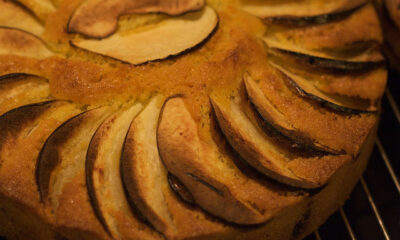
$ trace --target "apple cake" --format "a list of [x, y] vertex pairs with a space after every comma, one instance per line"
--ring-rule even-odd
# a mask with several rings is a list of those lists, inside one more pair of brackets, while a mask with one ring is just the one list
[[383, 40], [378, 14], [370, 1], [358, 0], [107, 0], [0, 0], [0, 235], [10, 239], [130, 239], [141, 240], [172, 239], [215, 239], [266, 240], [301, 239], [316, 229], [345, 201], [364, 170], [373, 145], [387, 74], [381, 48]]

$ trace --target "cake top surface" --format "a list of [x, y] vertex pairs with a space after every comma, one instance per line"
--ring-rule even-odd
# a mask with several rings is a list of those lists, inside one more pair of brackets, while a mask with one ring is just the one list
[[[113, 237], [131, 234], [126, 226], [131, 225], [146, 229], [136, 217], [114, 214], [130, 211], [124, 196], [128, 196], [151, 226], [167, 236], [188, 236], [192, 234], [217, 231], [231, 227], [209, 218], [208, 214], [230, 223], [248, 225], [265, 223], [284, 209], [299, 203], [326, 185], [338, 170], [358, 157], [365, 141], [377, 122], [380, 100], [385, 89], [387, 73], [380, 48], [383, 41], [379, 20], [371, 3], [361, 0], [320, 1], [316, 0], [291, 1], [259, 0], [228, 1], [216, 0], [131, 1], [125, 0], [74, 0], [70, 1], [30, 0], [11, 1], [0, 0], [0, 37], [0, 92], [3, 102], [0, 120], [8, 132], [0, 140], [0, 150], [10, 155], [11, 149], [23, 146], [25, 142], [37, 143], [37, 163], [28, 176], [35, 181], [26, 200], [31, 205], [42, 207], [56, 217], [61, 226], [71, 217], [79, 218], [79, 213], [70, 212], [69, 197], [83, 203], [81, 215], [89, 218], [87, 227]], [[192, 226], [181, 227], [185, 215], [198, 220], [198, 230], [191, 232]], [[140, 237], [152, 239], [151, 230], [145, 230]], [[13, 139], [26, 131], [29, 140]], [[81, 196], [85, 191], [89, 192], [90, 202]], [[37, 138], [31, 140], [29, 130], [37, 134]], [[190, 203], [204, 210], [187, 208]]]

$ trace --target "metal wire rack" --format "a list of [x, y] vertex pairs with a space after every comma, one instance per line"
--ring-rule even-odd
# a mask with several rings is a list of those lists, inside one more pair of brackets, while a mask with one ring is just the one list
[[[368, 167], [364, 175], [343, 207], [328, 219], [326, 223], [316, 231], [304, 240], [400, 240], [400, 136], [400, 73], [391, 73], [389, 79], [389, 86], [385, 93], [382, 103], [383, 112], [377, 139]], [[0, 240], [7, 240], [5, 239], [0, 236]]]
[[367, 169], [359, 183], [354, 190], [349, 199], [339, 211], [329, 218], [325, 224], [312, 234], [305, 239], [308, 240], [345, 240], [349, 239], [354, 240], [400, 240], [400, 182], [399, 184], [400, 169], [400, 73], [390, 73], [388, 90], [386, 90], [382, 105], [383, 112], [379, 130], [374, 149]]

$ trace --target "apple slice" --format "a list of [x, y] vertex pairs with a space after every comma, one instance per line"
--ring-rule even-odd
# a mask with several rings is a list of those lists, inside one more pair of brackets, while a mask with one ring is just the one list
[[125, 195], [121, 177], [120, 160], [124, 143], [130, 124], [137, 115], [144, 107], [140, 104], [135, 104], [112, 115], [98, 128], [89, 145], [86, 161], [86, 175], [88, 192], [97, 216], [113, 238], [120, 239], [158, 239], [158, 235], [153, 232], [134, 215]]
[[49, 99], [50, 93], [49, 85], [46, 80], [36, 76], [21, 73], [19, 74], [11, 74], [0, 76], [0, 115], [1, 115], [10, 110], [24, 105], [41, 102], [46, 101], [44, 100]]
[[201, 9], [204, 5], [204, 0], [179, 0], [161, 1], [143, 0], [139, 1], [121, 0], [88, 0], [83, 3], [75, 12], [70, 19], [67, 27], [69, 32], [78, 33], [82, 34], [88, 37], [99, 38], [104, 38], [110, 36], [116, 31], [119, 17], [130, 14], [159, 13], [163, 13], [171, 15], [179, 15], [188, 12]]
[[206, 40], [216, 27], [218, 22], [218, 18], [214, 10], [210, 7], [206, 7], [202, 10], [197, 12], [190, 13], [174, 18], [170, 18], [153, 25], [143, 27], [143, 29], [137, 29], [130, 32], [118, 32], [108, 38], [97, 40], [75, 39], [71, 41], [73, 45], [86, 50], [97, 53], [126, 62], [133, 64], [139, 64], [155, 60], [164, 59], [170, 56], [177, 55], [196, 46]]
[[25, 31], [30, 32], [38, 36], [42, 34], [45, 28], [33, 17], [31, 13], [22, 7], [16, 4], [11, 1], [5, 0], [0, 0], [0, 9], [3, 9], [0, 13], [0, 26], [14, 28], [21, 29]]
[[356, 72], [367, 71], [376, 68], [384, 66], [385, 62], [384, 60], [375, 59], [375, 57], [373, 61], [351, 61], [334, 59], [324, 58], [292, 51], [276, 48], [269, 48], [268, 51], [269, 56], [271, 59], [275, 58], [296, 63], [302, 65], [311, 69], [322, 70], [328, 70], [334, 72], [339, 72], [352, 71]]
[[279, 16], [267, 18], [263, 19], [268, 23], [269, 23], [287, 26], [293, 27], [297, 27], [312, 26], [325, 24], [340, 21], [350, 16], [365, 4], [364, 1], [361, 5], [355, 6], [352, 8], [347, 7], [340, 10], [342, 11], [337, 11], [330, 13], [318, 15], [302, 17], [303, 16]]
[[361, 5], [367, 1], [365, 0], [327, 0], [322, 2], [317, 0], [306, 1], [288, 1], [280, 2], [260, 0], [240, 0], [243, 9], [248, 12], [254, 15], [264, 19], [269, 18], [294, 18], [294, 17], [302, 19], [324, 18], [328, 15], [346, 11], [354, 8]]
[[[270, 26], [264, 38], [264, 40], [269, 47], [282, 49], [323, 58], [350, 61], [382, 61], [383, 57], [380, 51], [379, 45], [383, 43], [382, 33], [381, 31], [380, 22], [375, 9], [370, 3], [360, 8], [347, 18], [341, 21], [316, 26], [304, 27]], [[357, 32], [352, 30], [357, 28]]]
[[276, 144], [273, 139], [264, 134], [251, 121], [240, 108], [239, 103], [235, 102], [238, 100], [231, 100], [230, 103], [225, 103], [217, 98], [211, 98], [212, 105], [220, 127], [222, 131], [234, 149], [252, 166], [267, 176], [272, 178], [278, 181], [295, 187], [308, 188], [317, 188], [319, 185], [306, 179], [300, 178], [287, 168], [287, 162], [289, 157], [284, 155], [280, 149], [275, 146]]
[[38, 59], [49, 57], [54, 55], [46, 46], [42, 40], [36, 36], [22, 30], [4, 27], [0, 27], [0, 55], [16, 55], [29, 57], [36, 58], [40, 58]]
[[317, 88], [312, 82], [306, 79], [301, 76], [293, 74], [282, 67], [273, 63], [270, 63], [285, 75], [285, 79], [289, 84], [292, 87], [302, 96], [317, 102], [323, 106], [327, 107], [331, 109], [345, 113], [352, 114], [369, 113], [373, 113], [377, 112], [378, 108], [377, 106], [373, 105], [368, 101], [363, 101], [362, 99], [331, 94], [326, 93]]
[[218, 148], [213, 138], [201, 139], [195, 122], [186, 108], [183, 99], [178, 97], [168, 99], [164, 106], [157, 132], [157, 138], [161, 159], [168, 170], [181, 181], [193, 197], [195, 203], [213, 215], [233, 223], [248, 225], [264, 223], [279, 211], [301, 199], [302, 197], [289, 194], [283, 197], [287, 191], [267, 181], [258, 180], [254, 175], [250, 177], [242, 173], [236, 166], [229, 154], [222, 148]]
[[227, 100], [214, 97], [211, 100], [219, 126], [230, 144], [248, 164], [267, 176], [274, 179], [279, 182], [295, 187], [311, 189], [320, 187], [326, 184], [331, 177], [343, 164], [351, 159], [349, 156], [334, 156], [330, 155], [305, 157], [290, 153], [287, 149], [272, 137], [265, 134], [258, 126], [256, 116], [250, 116], [254, 113], [247, 111], [247, 116], [242, 106], [243, 102], [240, 97], [231, 98]]
[[292, 145], [296, 146], [301, 149], [306, 150], [310, 149], [312, 151], [327, 154], [340, 154], [335, 150], [330, 148], [320, 143], [316, 140], [311, 138], [308, 134], [300, 130], [295, 128], [291, 122], [280, 112], [276, 108], [268, 99], [264, 94], [256, 82], [249, 74], [244, 74], [244, 80], [246, 91], [250, 101], [254, 106], [264, 121], [274, 130], [278, 132], [293, 143]]
[[171, 235], [171, 231], [173, 232], [176, 227], [173, 221], [172, 214], [165, 203], [166, 203], [163, 190], [168, 189], [168, 183], [166, 180], [167, 173], [159, 157], [156, 138], [156, 130], [160, 111], [164, 101], [164, 97], [154, 97], [141, 113], [135, 118], [131, 125], [123, 147], [123, 152], [121, 160], [121, 172], [125, 187], [129, 196], [133, 201], [139, 210], [158, 231]]
[[15, 0], [24, 6], [28, 9], [32, 11], [37, 17], [43, 21], [46, 21], [47, 17], [51, 14], [56, 10], [51, 0]]
[[293, 74], [301, 77], [313, 83], [317, 89], [328, 94], [351, 97], [362, 100], [367, 104], [377, 105], [383, 94], [386, 87], [387, 77], [387, 70], [385, 66], [375, 67], [369, 70], [353, 72], [350, 75], [348, 71], [339, 72], [335, 71], [327, 71], [324, 69], [311, 68], [298, 63], [295, 58], [282, 58], [270, 55], [269, 60], [282, 67]]
[[[62, 101], [49, 101], [29, 105], [21, 106], [8, 112], [0, 117], [0, 197], [23, 205], [30, 209], [34, 215], [38, 217], [37, 223], [31, 224], [44, 224], [48, 219], [41, 204], [35, 181], [35, 170], [37, 158], [41, 148], [50, 134], [67, 119], [81, 112], [75, 105]], [[37, 236], [41, 236], [47, 232], [42, 230], [39, 234], [35, 230], [31, 230]]]
[[111, 111], [110, 107], [103, 107], [87, 111], [70, 119], [50, 135], [42, 149], [37, 163], [36, 174], [36, 180], [42, 201], [51, 214], [50, 216], [54, 219], [55, 228], [67, 237], [74, 232], [78, 235], [88, 233], [92, 233], [98, 237], [107, 239], [107, 234], [97, 219], [90, 202], [87, 191], [85, 181], [85, 161], [87, 149], [90, 141], [97, 128]]
[[134, 120], [131, 125], [124, 144], [121, 166], [121, 172], [124, 186], [127, 191], [128, 196], [140, 212], [156, 230], [162, 233], [168, 239], [190, 239], [201, 231], [202, 235], [211, 237], [214, 234], [225, 230], [225, 227], [221, 224], [211, 220], [204, 213], [193, 206], [193, 200], [190, 207], [177, 198], [171, 187], [187, 201], [191, 196], [189, 192], [183, 190], [183, 186], [179, 185], [174, 177], [168, 174], [159, 156], [157, 145], [157, 128], [161, 109], [164, 102], [165, 98], [161, 96], [154, 96], [144, 109]]

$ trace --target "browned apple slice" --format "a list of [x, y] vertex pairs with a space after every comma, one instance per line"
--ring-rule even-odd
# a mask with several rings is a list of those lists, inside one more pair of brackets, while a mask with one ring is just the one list
[[13, 28], [21, 29], [25, 31], [30, 32], [38, 36], [42, 35], [44, 28], [32, 15], [29, 11], [11, 1], [5, 0], [0, 0], [0, 9], [2, 9], [0, 13], [0, 26], [3, 26]]
[[372, 4], [368, 4], [356, 11], [349, 17], [339, 22], [330, 23], [317, 26], [299, 27], [273, 26], [269, 27], [264, 39], [268, 46], [272, 48], [277, 48], [323, 58], [351, 61], [382, 61], [383, 57], [380, 51], [379, 45], [383, 43], [382, 34], [380, 26], [380, 22], [375, 9]]
[[298, 27], [311, 26], [325, 24], [340, 21], [352, 15], [356, 11], [364, 5], [362, 2], [361, 5], [351, 8], [347, 8], [341, 9], [341, 11], [324, 14], [311, 16], [302, 17], [296, 16], [280, 16], [265, 18], [264, 20], [268, 23], [270, 23], [294, 27]]
[[41, 198], [54, 220], [55, 227], [63, 233], [67, 237], [74, 232], [77, 234], [81, 232], [84, 236], [89, 233], [101, 238], [107, 239], [107, 235], [97, 218], [91, 206], [86, 187], [85, 178], [85, 161], [87, 149], [90, 141], [97, 128], [110, 112], [111, 108], [103, 107], [87, 111], [70, 119], [57, 129], [47, 140], [39, 156], [36, 171], [36, 180]]
[[175, 228], [172, 217], [165, 200], [163, 190], [168, 189], [168, 184], [166, 180], [167, 173], [159, 158], [158, 148], [157, 150], [156, 131], [160, 111], [164, 101], [164, 97], [154, 97], [141, 113], [135, 118], [130, 127], [124, 145], [121, 166], [121, 171], [126, 189], [129, 196], [140, 211], [156, 229], [169, 235], [173, 232]]
[[326, 107], [342, 112], [351, 114], [368, 113], [372, 113], [378, 110], [376, 105], [372, 104], [367, 100], [364, 100], [357, 98], [331, 94], [326, 93], [317, 88], [312, 82], [306, 79], [301, 76], [293, 74], [282, 67], [272, 63], [272, 65], [281, 71], [285, 76], [286, 74], [285, 80], [302, 96], [310, 99], [317, 102]]
[[218, 148], [216, 142], [211, 138], [201, 139], [195, 122], [186, 108], [183, 99], [179, 97], [168, 99], [164, 106], [157, 133], [158, 145], [162, 161], [168, 170], [181, 181], [191, 194], [196, 204], [213, 215], [234, 223], [247, 225], [263, 223], [272, 217], [271, 213], [279, 211], [301, 198], [287, 196], [283, 198], [278, 187], [266, 181], [258, 181], [243, 174], [236, 166], [233, 159], [222, 148]]
[[256, 82], [249, 74], [244, 74], [244, 80], [246, 91], [250, 101], [255, 107], [262, 118], [265, 121], [269, 124], [272, 129], [277, 131], [284, 136], [292, 141], [295, 146], [303, 150], [307, 150], [309, 149], [313, 151], [328, 154], [338, 154], [339, 152], [324, 145], [320, 143], [316, 140], [311, 138], [308, 134], [300, 130], [295, 128], [291, 122], [280, 112], [276, 108], [268, 99], [264, 94]]
[[160, 159], [157, 144], [156, 135], [160, 112], [165, 99], [163, 96], [155, 96], [145, 108], [134, 120], [131, 125], [124, 144], [121, 166], [121, 172], [123, 181], [129, 197], [137, 208], [152, 225], [168, 239], [189, 239], [195, 236], [201, 231], [202, 235], [211, 237], [219, 231], [223, 231], [224, 225], [211, 220], [204, 213], [193, 206], [193, 201], [189, 207], [176, 197], [175, 193], [171, 189], [169, 185], [173, 182], [171, 186], [181, 196], [186, 196], [183, 201], [187, 201], [192, 196], [188, 191], [184, 191], [182, 186], [176, 181], [173, 181], [174, 177], [168, 174]]
[[142, 104], [135, 104], [112, 115], [98, 128], [90, 143], [86, 160], [86, 176], [89, 195], [96, 213], [103, 225], [114, 239], [158, 239], [158, 235], [153, 232], [134, 215], [125, 194], [120, 173], [120, 162], [124, 141], [130, 125], [132, 121], [143, 108]]
[[46, 80], [36, 76], [25, 74], [10, 74], [8, 75], [0, 76], [0, 115], [12, 109], [25, 105], [35, 103], [42, 102], [49, 98], [50, 92], [49, 85]]
[[274, 179], [279, 182], [296, 187], [305, 188], [315, 188], [320, 187], [326, 183], [338, 168], [342, 167], [344, 163], [350, 160], [350, 156], [314, 156], [304, 157], [297, 154], [292, 154], [282, 145], [271, 136], [266, 135], [258, 126], [256, 116], [250, 116], [254, 113], [244, 110], [244, 101], [238, 97], [227, 99], [221, 99], [214, 96], [211, 100], [220, 128], [231, 145], [247, 163], [265, 175]]
[[15, 0], [24, 6], [29, 9], [38, 17], [43, 21], [45, 21], [49, 15], [53, 13], [56, 10], [51, 0]]
[[94, 40], [76, 39], [72, 40], [72, 44], [81, 48], [126, 62], [133, 64], [139, 64], [155, 60], [162, 59], [179, 54], [187, 50], [192, 48], [206, 40], [216, 27], [218, 22], [218, 18], [214, 10], [210, 7], [206, 7], [202, 10], [197, 12], [189, 13], [179, 17], [167, 19], [158, 23], [126, 32], [118, 32], [107, 38], [99, 40]]
[[[41, 205], [39, 196], [35, 182], [35, 172], [36, 162], [41, 148], [49, 135], [60, 125], [69, 118], [81, 112], [75, 105], [61, 101], [50, 101], [19, 107], [5, 114], [0, 117], [0, 193], [1, 199], [7, 199], [25, 206], [30, 210], [33, 215], [39, 218], [31, 217], [30, 220], [35, 221], [26, 225], [33, 226], [42, 226], [48, 219]], [[33, 228], [29, 229], [29, 233], [45, 239], [46, 234], [50, 231], [44, 231], [40, 228]]]
[[377, 105], [383, 94], [386, 86], [387, 74], [386, 66], [377, 67], [370, 69], [365, 69], [365, 71], [360, 71], [349, 73], [348, 71], [340, 72], [324, 71], [324, 69], [309, 68], [301, 64], [297, 64], [296, 59], [282, 58], [272, 56], [268, 59], [295, 75], [298, 75], [314, 84], [317, 89], [328, 94], [351, 97], [361, 99], [366, 103], [369, 101], [371, 105]]
[[297, 52], [295, 52], [277, 48], [269, 48], [268, 52], [270, 59], [274, 58], [278, 58], [284, 61], [290, 61], [314, 70], [328, 70], [332, 72], [340, 72], [351, 71], [358, 72], [367, 71], [376, 68], [384, 66], [385, 61], [383, 60], [376, 59], [372, 61], [352, 61], [333, 59], [326, 58], [314, 56]]
[[143, 0], [139, 1], [121, 0], [88, 0], [81, 5], [75, 12], [68, 23], [68, 31], [82, 34], [88, 37], [99, 38], [104, 38], [113, 34], [116, 30], [119, 17], [125, 15], [132, 14], [155, 13], [163, 13], [171, 15], [179, 15], [190, 11], [199, 10], [204, 6], [204, 0], [179, 0], [161, 1]]
[[278, 2], [274, 1], [256, 0], [239, 0], [244, 10], [252, 14], [261, 18], [270, 18], [274, 17], [291, 18], [295, 17], [300, 18], [309, 18], [322, 17], [330, 14], [334, 14], [338, 12], [343, 12], [361, 5], [367, 1], [363, 0], [334, 0], [320, 1], [316, 0], [302, 1], [282, 1]]
[[29, 57], [36, 58], [44, 58], [49, 57], [54, 55], [46, 46], [42, 40], [36, 36], [22, 30], [4, 27], [0, 27], [0, 55], [9, 55], [7, 54], [16, 55]]
[[394, 22], [398, 29], [400, 29], [400, 10], [399, 5], [400, 7], [400, 1], [398, 0], [384, 0], [384, 4], [387, 11], [388, 12], [391, 19]]
[[295, 187], [310, 188], [314, 188], [319, 187], [319, 185], [306, 179], [299, 178], [288, 168], [287, 163], [289, 156], [285, 156], [276, 146], [276, 142], [271, 138], [264, 134], [251, 121], [240, 108], [238, 100], [231, 100], [226, 103], [216, 98], [212, 98], [211, 102], [222, 131], [234, 149], [252, 166], [264, 174], [278, 181]]

